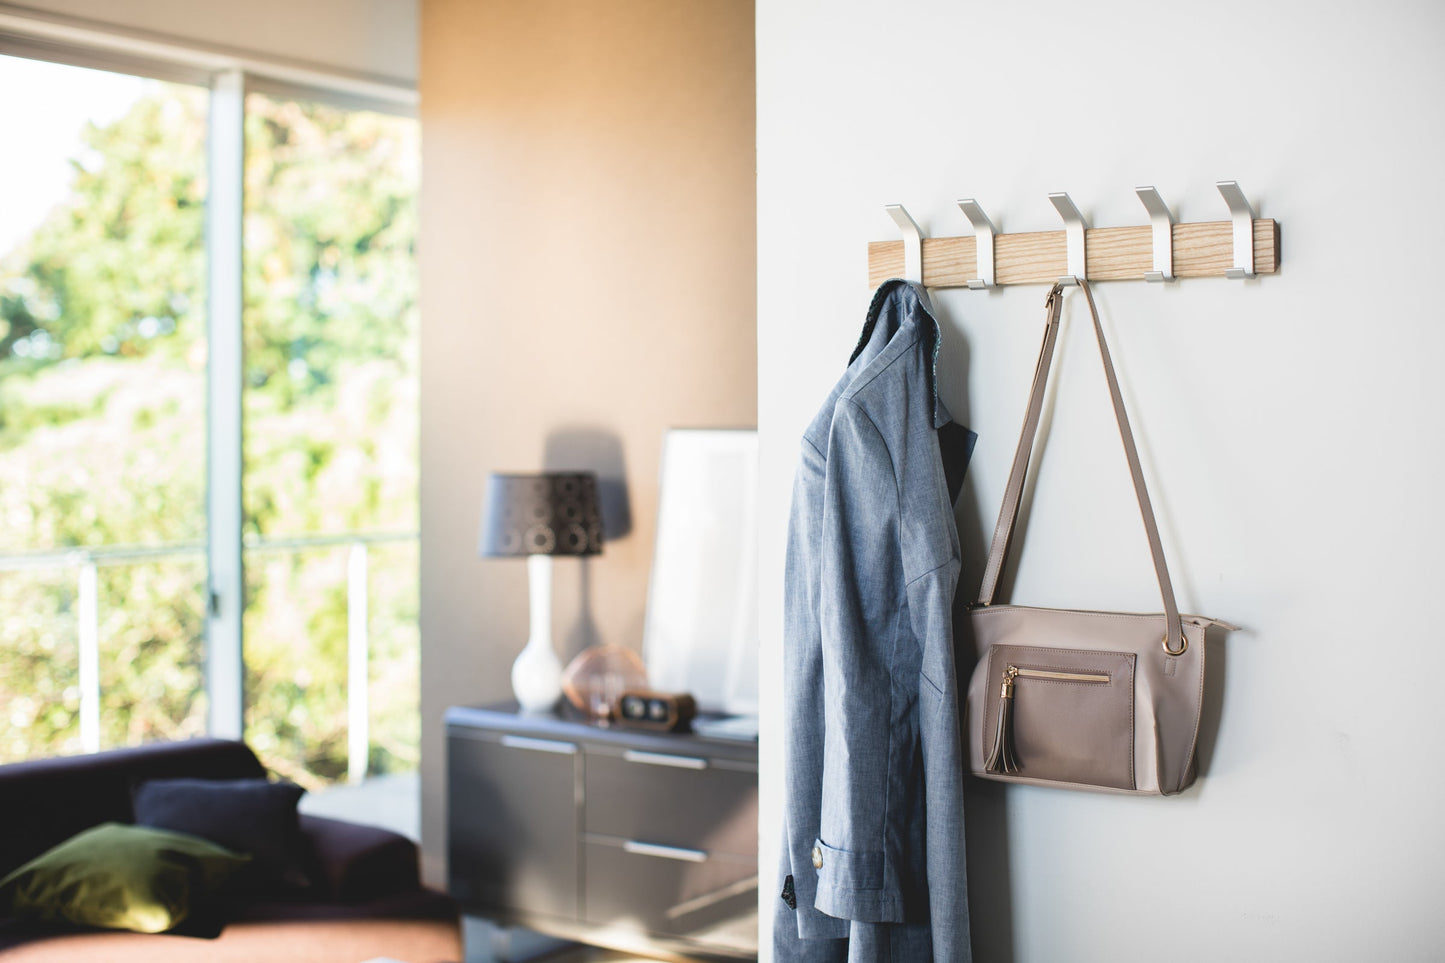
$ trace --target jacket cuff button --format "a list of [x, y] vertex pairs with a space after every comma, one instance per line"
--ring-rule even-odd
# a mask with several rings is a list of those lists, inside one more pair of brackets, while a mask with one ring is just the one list
[[823, 857], [821, 849], [817, 846], [814, 846], [811, 853], [812, 862], [815, 869], [821, 869], [823, 865]]

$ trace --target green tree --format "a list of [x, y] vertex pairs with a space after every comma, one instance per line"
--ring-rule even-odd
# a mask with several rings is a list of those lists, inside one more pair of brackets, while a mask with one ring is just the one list
[[[166, 85], [163, 92], [139, 100], [123, 119], [106, 127], [88, 125], [83, 135], [88, 151], [71, 162], [74, 172], [71, 195], [8, 260], [0, 292], [0, 377], [60, 362], [108, 356], [139, 357], [161, 355], [173, 360], [204, 336], [205, 96], [198, 90]], [[10, 420], [7, 405], [0, 424]]]

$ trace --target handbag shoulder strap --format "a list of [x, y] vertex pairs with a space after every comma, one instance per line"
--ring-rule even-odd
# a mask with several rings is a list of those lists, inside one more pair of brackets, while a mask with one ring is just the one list
[[[1008, 552], [1042, 408], [1044, 395], [1058, 333], [1063, 299], [1063, 288], [1055, 283], [1046, 300], [1046, 328], [1033, 382], [1027, 412], [1005, 491], [988, 558], [977, 605], [990, 606]], [[1079, 285], [1086, 296], [1121, 439], [1129, 466], [1162, 597], [1166, 620], [1165, 651], [1180, 655], [1184, 649], [1181, 622], [1151, 502], [1149, 498], [1135, 443], [1096, 306], [1088, 282], [1080, 280]]]

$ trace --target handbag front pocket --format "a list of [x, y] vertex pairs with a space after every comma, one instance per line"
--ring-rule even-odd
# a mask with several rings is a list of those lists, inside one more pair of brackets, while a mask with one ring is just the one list
[[989, 649], [987, 694], [982, 751], [986, 775], [1045, 780], [1128, 790], [1134, 789], [1134, 676], [1136, 655], [1130, 653], [996, 644]]

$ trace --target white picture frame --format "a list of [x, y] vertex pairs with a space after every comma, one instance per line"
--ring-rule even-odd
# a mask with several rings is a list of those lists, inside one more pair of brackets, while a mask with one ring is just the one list
[[753, 716], [758, 712], [757, 549], [755, 518], [757, 470], [757, 432], [752, 429], [671, 429], [666, 433], [662, 449], [657, 533], [644, 624], [642, 652], [651, 687], [661, 691], [691, 693], [701, 711]]

